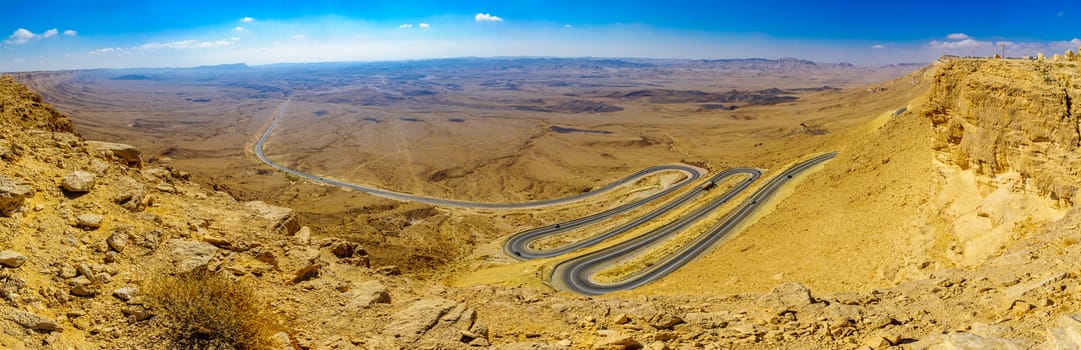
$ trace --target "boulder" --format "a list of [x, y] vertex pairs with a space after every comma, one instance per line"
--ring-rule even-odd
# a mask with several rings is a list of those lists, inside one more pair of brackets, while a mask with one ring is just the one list
[[166, 244], [167, 251], [171, 252], [173, 261], [180, 271], [189, 271], [197, 267], [205, 265], [209, 262], [218, 251], [218, 248], [208, 243], [199, 241], [191, 241], [176, 239], [170, 239]]
[[100, 227], [105, 217], [99, 214], [87, 213], [88, 214], [83, 214], [76, 217], [76, 226], [88, 229], [96, 229]]
[[136, 293], [137, 289], [136, 287], [122, 287], [124, 288], [119, 288], [113, 291], [112, 295], [117, 298], [123, 301], [129, 301], [133, 298], [135, 293]]
[[295, 233], [300, 229], [300, 225], [293, 209], [270, 205], [261, 201], [244, 202], [246, 207], [258, 216], [271, 222], [267, 229], [287, 235], [291, 235]]
[[1071, 349], [1077, 349], [1081, 348], [1081, 314], [1073, 314], [1071, 315], [1063, 315], [1057, 321], [1057, 327], [1049, 327], [1046, 332], [1046, 341], [1038, 348], [1060, 350]]
[[112, 157], [120, 160], [130, 166], [139, 167], [143, 164], [140, 155], [140, 151], [134, 146], [124, 144], [96, 141], [86, 141], [86, 145], [90, 150], [98, 155], [106, 157]]
[[310, 244], [311, 236], [311, 229], [307, 226], [302, 226], [296, 233], [293, 240], [297, 244], [302, 245], [306, 245]]
[[0, 215], [9, 216], [22, 205], [25, 200], [33, 196], [33, 189], [27, 181], [15, 179], [0, 175]]
[[601, 350], [613, 350], [636, 349], [641, 349], [642, 345], [631, 336], [629, 335], [612, 330], [600, 330], [597, 334], [604, 336], [594, 342], [592, 349]]
[[795, 311], [814, 302], [811, 296], [809, 289], [798, 282], [788, 282], [774, 287], [774, 289], [760, 297], [758, 301], [759, 307], [769, 313], [776, 314], [781, 314], [790, 311]]
[[0, 265], [7, 267], [13, 268], [17, 268], [24, 264], [27, 258], [23, 255], [11, 250], [0, 251]]
[[661, 330], [667, 330], [671, 329], [676, 325], [684, 323], [684, 320], [677, 316], [673, 315], [669, 313], [663, 313], [655, 316], [650, 320], [650, 325], [655, 328]]
[[707, 329], [722, 328], [727, 326], [731, 322], [737, 318], [726, 310], [721, 312], [713, 313], [687, 313], [683, 318], [686, 322], [697, 327]]
[[62, 329], [56, 321], [48, 318], [31, 313], [19, 310], [16, 310], [9, 315], [8, 319], [27, 329], [40, 332], [47, 332], [60, 331]]
[[66, 191], [72, 193], [86, 193], [92, 190], [96, 183], [96, 177], [93, 173], [82, 171], [74, 171], [63, 178], [61, 184], [62, 188]]
[[128, 210], [134, 212], [142, 210], [147, 205], [145, 186], [134, 179], [129, 177], [124, 177], [118, 182], [117, 191], [117, 195], [112, 199], [115, 203]]
[[440, 318], [450, 310], [456, 304], [447, 300], [441, 298], [421, 299], [394, 315], [391, 321], [384, 330], [385, 334], [395, 337], [408, 344], [412, 344], [421, 338], [425, 333], [439, 322]]
[[378, 303], [391, 303], [390, 296], [387, 287], [377, 281], [372, 280], [364, 282], [358, 285], [349, 292], [350, 294], [348, 307], [352, 309], [367, 309], [372, 305]]
[[277, 350], [294, 350], [288, 333], [284, 332], [278, 332], [268, 337], [268, 349]]
[[128, 243], [129, 237], [127, 233], [116, 231], [111, 234], [106, 240], [106, 242], [109, 246], [111, 248], [117, 252], [122, 252], [126, 247]]
[[383, 266], [377, 269], [376, 268], [376, 272], [383, 275], [390, 276], [400, 275], [401, 271], [398, 266], [390, 265], [386, 265], [388, 266]]

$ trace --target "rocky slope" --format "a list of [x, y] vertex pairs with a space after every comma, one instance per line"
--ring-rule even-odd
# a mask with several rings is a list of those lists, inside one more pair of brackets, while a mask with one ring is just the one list
[[717, 292], [655, 295], [631, 292], [599, 297], [585, 297], [521, 286], [454, 287], [401, 274], [396, 266], [372, 266], [364, 247], [336, 238], [315, 239], [290, 210], [260, 202], [241, 202], [189, 182], [184, 172], [140, 159], [135, 147], [82, 140], [68, 121], [8, 77], [0, 78], [0, 313], [0, 348], [168, 348], [177, 322], [173, 311], [153, 301], [154, 283], [187, 270], [204, 269], [251, 288], [266, 314], [241, 316], [268, 317], [262, 346], [279, 349], [494, 348], [522, 349], [865, 348], [956, 349], [1067, 349], [1081, 347], [1081, 282], [1081, 211], [1075, 208], [1077, 123], [1071, 99], [1077, 83], [1077, 62], [949, 60], [928, 69], [927, 93], [913, 101], [906, 110], [867, 129], [868, 141], [853, 147], [799, 186], [835, 186], [849, 176], [893, 179], [901, 165], [921, 166], [924, 181], [904, 180], [903, 187], [927, 186], [900, 196], [914, 203], [900, 208], [939, 218], [910, 233], [930, 243], [913, 246], [927, 264], [903, 250], [876, 259], [900, 261], [898, 284], [886, 288], [816, 291], [784, 275], [763, 292], [723, 295]]

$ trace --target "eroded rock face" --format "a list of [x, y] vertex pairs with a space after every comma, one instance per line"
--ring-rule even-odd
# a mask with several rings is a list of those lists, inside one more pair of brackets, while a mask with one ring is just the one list
[[114, 157], [126, 163], [130, 166], [139, 167], [142, 165], [142, 161], [139, 149], [133, 146], [125, 144], [96, 141], [86, 141], [86, 146], [99, 155], [109, 157]]
[[463, 303], [456, 303], [440, 298], [431, 298], [417, 301], [395, 314], [384, 330], [383, 334], [394, 339], [398, 346], [418, 348], [457, 348], [467, 346], [488, 346], [488, 328], [477, 321], [477, 314], [476, 310]]
[[9, 216], [22, 205], [25, 200], [33, 195], [33, 189], [29, 183], [23, 180], [14, 179], [6, 176], [0, 175], [0, 215]]
[[1081, 157], [1077, 152], [1081, 144], [1081, 135], [1078, 128], [1081, 106], [1076, 100], [1081, 97], [1081, 75], [1062, 69], [1020, 67], [1024, 63], [1005, 60], [980, 61], [976, 60], [952, 60], [939, 70], [925, 114], [930, 117], [935, 130], [934, 147], [943, 152], [939, 160], [967, 169], [973, 169], [977, 174], [992, 175], [1012, 171], [1020, 173], [1042, 193], [1067, 205], [1072, 204], [1081, 181], [1076, 175], [1081, 168]]
[[955, 59], [943, 61], [937, 69], [925, 104], [917, 109], [920, 116], [930, 122], [932, 129], [932, 144], [938, 176], [931, 179], [937, 188], [927, 215], [939, 219], [928, 223], [940, 237], [951, 239], [950, 250], [944, 255], [959, 266], [974, 266], [993, 256], [1000, 247], [1011, 245], [1016, 228], [1060, 219], [1066, 210], [1074, 206], [1081, 184], [1081, 131], [1081, 107], [1075, 100], [1081, 96], [1081, 73], [1074, 64], [1067, 65], [1017, 60], [976, 60]]

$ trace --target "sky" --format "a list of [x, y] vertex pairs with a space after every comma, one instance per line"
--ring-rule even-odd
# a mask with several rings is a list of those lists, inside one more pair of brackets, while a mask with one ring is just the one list
[[1081, 46], [1081, 1], [1048, 0], [1044, 1], [915, 1], [635, 0], [606, 1], [572, 0], [403, 0], [185, 1], [114, 0], [110, 1], [0, 0], [0, 71], [149, 67], [181, 67], [234, 63], [261, 64], [311, 62], [399, 60], [459, 57], [527, 56], [685, 58], [700, 59], [793, 57], [823, 62], [848, 62], [860, 65], [879, 65], [909, 62], [929, 62], [944, 54], [989, 56], [1004, 50], [1008, 56], [1062, 53]]

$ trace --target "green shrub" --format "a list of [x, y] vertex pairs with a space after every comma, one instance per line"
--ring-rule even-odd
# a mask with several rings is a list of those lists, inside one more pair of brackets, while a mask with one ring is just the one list
[[227, 276], [209, 271], [204, 268], [198, 268], [190, 272], [180, 273], [174, 276], [162, 276], [151, 280], [145, 288], [150, 304], [163, 318], [169, 330], [168, 335], [172, 348], [185, 349], [262, 349], [267, 347], [267, 340], [271, 333], [274, 325], [264, 313], [252, 289], [248, 284], [233, 280]]

